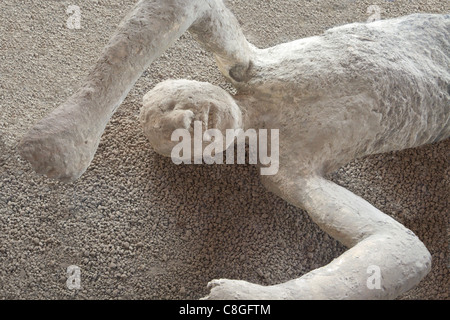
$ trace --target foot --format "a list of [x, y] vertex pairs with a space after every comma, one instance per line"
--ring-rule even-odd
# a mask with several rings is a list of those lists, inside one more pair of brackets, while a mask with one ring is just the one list
[[93, 158], [99, 142], [103, 130], [90, 126], [85, 117], [80, 117], [78, 112], [69, 112], [70, 109], [74, 110], [77, 108], [62, 108], [60, 107], [43, 120], [36, 124], [21, 141], [18, 147], [20, 155], [29, 162], [37, 173], [45, 175], [50, 178], [65, 182], [72, 182], [79, 178], [86, 170]]

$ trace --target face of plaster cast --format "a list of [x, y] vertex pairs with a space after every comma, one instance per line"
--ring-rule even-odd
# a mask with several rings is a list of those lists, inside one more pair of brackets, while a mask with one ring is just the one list
[[[209, 129], [219, 129], [225, 138], [226, 133], [226, 129], [235, 129], [242, 128], [242, 112], [230, 94], [221, 88], [208, 83], [185, 80], [169, 80], [159, 84], [144, 96], [140, 120], [145, 134], [155, 151], [161, 155], [170, 157], [172, 149], [179, 141], [171, 141], [172, 133], [178, 129], [187, 129], [190, 133], [193, 140], [194, 135], [194, 121], [201, 121], [203, 126], [202, 134]], [[224, 145], [224, 150], [230, 145]], [[210, 143], [206, 142], [203, 147]]]

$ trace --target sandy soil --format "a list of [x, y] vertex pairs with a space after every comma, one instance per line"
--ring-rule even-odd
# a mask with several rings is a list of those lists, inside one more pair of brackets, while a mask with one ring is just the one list
[[[82, 0], [40, 1], [1, 0], [0, 6], [0, 299], [197, 299], [207, 294], [206, 283], [215, 278], [241, 279], [263, 284], [273, 284], [289, 280], [328, 263], [346, 249], [320, 230], [304, 212], [265, 191], [253, 166], [176, 166], [153, 152], [137, 124], [142, 96], [159, 82], [171, 78], [197, 79], [229, 88], [209, 53], [203, 51], [187, 33], [144, 73], [108, 126], [93, 163], [81, 179], [74, 184], [60, 184], [36, 175], [17, 154], [15, 147], [26, 130], [65, 100], [75, 90], [94, 62], [116, 26], [136, 0], [88, 1]], [[335, 173], [331, 179], [361, 196], [414, 231], [424, 242], [433, 256], [432, 272], [418, 286], [399, 299], [448, 299], [449, 277], [448, 232], [449, 140], [439, 144], [358, 160]], [[418, 12], [445, 13], [450, 12], [450, 2], [445, 0], [386, 1], [332, 0], [231, 0], [227, 3], [240, 21], [249, 40], [261, 48], [320, 33], [330, 27], [368, 19], [367, 7], [379, 5], [382, 19]], [[70, 264], [81, 268], [81, 290], [68, 290], [66, 270]], [[81, 9], [81, 30], [66, 28], [68, 5], [78, 5]]]

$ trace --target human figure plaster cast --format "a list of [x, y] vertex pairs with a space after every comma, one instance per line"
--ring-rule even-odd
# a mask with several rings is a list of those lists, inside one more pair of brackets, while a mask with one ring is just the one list
[[[145, 69], [188, 29], [207, 50], [214, 53], [221, 71], [239, 91], [235, 96], [211, 84], [182, 80], [171, 80], [159, 84], [145, 96], [141, 117], [144, 132], [157, 152], [168, 156], [174, 144], [170, 134], [177, 128], [191, 128], [194, 120], [201, 120], [207, 128], [216, 128], [220, 130], [256, 128], [279, 129], [279, 171], [275, 175], [261, 177], [266, 188], [290, 203], [304, 209], [323, 230], [347, 246], [349, 250], [326, 266], [312, 271], [298, 279], [271, 286], [263, 286], [238, 280], [215, 280], [209, 283], [211, 299], [359, 299], [394, 298], [416, 285], [430, 270], [431, 256], [420, 240], [409, 230], [355, 194], [325, 179], [326, 175], [356, 158], [372, 154], [415, 147], [450, 137], [450, 71], [450, 16], [421, 14], [366, 24], [357, 23], [334, 28], [319, 36], [307, 38], [265, 49], [259, 49], [247, 42], [235, 18], [220, 0], [141, 0], [121, 23], [92, 71], [80, 89], [63, 104], [31, 129], [19, 146], [21, 155], [31, 163], [35, 171], [61, 181], [73, 181], [81, 176], [92, 160], [107, 122]], [[381, 272], [381, 286], [378, 290], [367, 286], [368, 268], [376, 265]]]

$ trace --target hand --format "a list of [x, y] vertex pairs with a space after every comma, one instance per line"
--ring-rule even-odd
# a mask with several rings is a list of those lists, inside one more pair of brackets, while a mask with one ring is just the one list
[[214, 280], [208, 283], [208, 287], [210, 290], [210, 294], [200, 300], [279, 300], [288, 299], [287, 293], [279, 286], [264, 286], [255, 284], [240, 280], [218, 279], [220, 280]]

